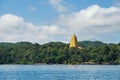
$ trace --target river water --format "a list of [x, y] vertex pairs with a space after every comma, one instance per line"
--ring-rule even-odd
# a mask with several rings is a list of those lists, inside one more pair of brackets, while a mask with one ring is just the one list
[[120, 65], [0, 65], [0, 80], [120, 80]]

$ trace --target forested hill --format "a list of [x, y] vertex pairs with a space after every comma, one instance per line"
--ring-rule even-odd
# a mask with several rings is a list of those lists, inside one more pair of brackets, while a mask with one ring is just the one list
[[93, 47], [97, 47], [102, 46], [107, 44], [100, 41], [81, 41], [83, 42], [78, 42], [79, 46], [86, 47], [91, 47], [89, 46]]
[[12, 43], [0, 43], [0, 64], [40, 64], [46, 63], [44, 64], [81, 64], [89, 62], [97, 64], [120, 64], [120, 43], [118, 44], [108, 44], [98, 41], [81, 41], [83, 42], [79, 42], [79, 46], [82, 46], [83, 48], [84, 49], [70, 48], [69, 49], [69, 44], [64, 43], [60, 42], [52, 42], [41, 45], [37, 43], [24, 42]]

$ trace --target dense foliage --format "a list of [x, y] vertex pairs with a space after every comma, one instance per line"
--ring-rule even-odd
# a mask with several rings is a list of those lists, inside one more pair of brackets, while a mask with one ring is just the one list
[[106, 44], [102, 42], [98, 41], [90, 42], [92, 41], [82, 41], [84, 42], [79, 42], [79, 45], [83, 47], [82, 49], [74, 48], [69, 48], [69, 44], [67, 44], [60, 42], [52, 42], [41, 45], [37, 43], [34, 44], [29, 42], [25, 42], [11, 43], [0, 43], [0, 64], [43, 64], [41, 63], [50, 64], [82, 64], [86, 62], [94, 62], [96, 64], [120, 64], [120, 43], [118, 44]]

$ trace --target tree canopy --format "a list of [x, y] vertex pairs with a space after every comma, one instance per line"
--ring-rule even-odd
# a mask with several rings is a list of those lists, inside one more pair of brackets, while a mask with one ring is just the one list
[[41, 45], [37, 43], [24, 42], [12, 43], [0, 43], [0, 64], [44, 64], [42, 63], [47, 64], [83, 64], [87, 62], [92, 62], [96, 64], [120, 64], [120, 43], [118, 44], [108, 44], [98, 41], [84, 41], [77, 43], [84, 48], [83, 49], [75, 48], [69, 48], [69, 44], [64, 43], [60, 42], [51, 42]]

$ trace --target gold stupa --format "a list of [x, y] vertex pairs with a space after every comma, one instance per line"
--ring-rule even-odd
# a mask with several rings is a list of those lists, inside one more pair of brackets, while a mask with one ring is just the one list
[[76, 34], [72, 35], [69, 46], [70, 47], [78, 48], [78, 43], [76, 35], [74, 35]]

